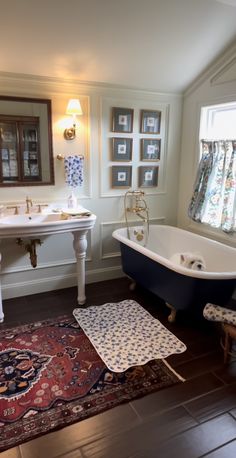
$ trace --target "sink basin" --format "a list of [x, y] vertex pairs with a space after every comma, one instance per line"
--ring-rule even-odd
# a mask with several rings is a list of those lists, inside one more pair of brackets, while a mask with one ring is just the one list
[[36, 235], [50, 234], [75, 231], [82, 229], [89, 229], [93, 227], [96, 219], [96, 216], [92, 214], [85, 209], [81, 209], [77, 214], [71, 214], [63, 212], [52, 212], [11, 215], [7, 215], [0, 218], [0, 238], [29, 236]]
[[51, 214], [33, 214], [11, 215], [3, 217], [0, 220], [0, 228], [2, 224], [3, 225], [6, 225], [19, 226], [27, 224], [41, 224], [46, 223], [52, 221], [60, 221], [61, 219], [61, 214], [49, 213]]

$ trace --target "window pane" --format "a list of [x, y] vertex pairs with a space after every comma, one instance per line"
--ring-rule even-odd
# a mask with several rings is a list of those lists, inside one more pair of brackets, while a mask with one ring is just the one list
[[203, 107], [201, 111], [200, 137], [200, 139], [219, 140], [228, 140], [236, 138], [236, 102], [225, 104]]
[[215, 139], [235, 139], [236, 135], [236, 109], [226, 109], [222, 110], [218, 110], [214, 112], [213, 118], [212, 133], [212, 137]]

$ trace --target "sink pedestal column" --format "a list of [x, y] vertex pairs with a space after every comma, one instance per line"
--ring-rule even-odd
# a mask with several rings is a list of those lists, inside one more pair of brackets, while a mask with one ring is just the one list
[[78, 304], [81, 305], [85, 304], [86, 300], [85, 291], [85, 262], [87, 245], [87, 241], [86, 236], [88, 231], [87, 230], [83, 230], [83, 231], [72, 232], [74, 238], [73, 245], [77, 262], [77, 276], [78, 294], [77, 301], [78, 299]]

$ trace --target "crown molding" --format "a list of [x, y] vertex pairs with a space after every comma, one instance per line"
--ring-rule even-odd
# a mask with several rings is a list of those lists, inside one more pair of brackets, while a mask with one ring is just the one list
[[236, 56], [227, 64], [218, 72], [214, 75], [210, 81], [211, 85], [216, 85], [228, 83], [236, 81], [236, 75], [231, 79], [225, 81], [221, 80], [220, 81], [221, 76], [222, 76], [236, 64]]
[[14, 90], [18, 94], [25, 90], [26, 83], [27, 85], [27, 92], [35, 93], [35, 89], [41, 89], [52, 94], [63, 93], [73, 94], [78, 91], [82, 95], [88, 92], [98, 92], [100, 94], [109, 90], [116, 91], [120, 94], [124, 93], [124, 97], [128, 91], [140, 97], [141, 94], [152, 97], [153, 96], [182, 98], [182, 93], [163, 92], [136, 87], [133, 87], [122, 85], [106, 83], [86, 81], [75, 79], [57, 77], [53, 77], [19, 73], [15, 73], [0, 71], [0, 87], [3, 86], [0, 92], [8, 93], [9, 88]]

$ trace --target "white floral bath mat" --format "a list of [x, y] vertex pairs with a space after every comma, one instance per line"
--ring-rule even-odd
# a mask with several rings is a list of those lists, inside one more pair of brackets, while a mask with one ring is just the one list
[[186, 346], [173, 334], [168, 330], [156, 319], [151, 316], [143, 307], [133, 300], [126, 300], [116, 303], [109, 303], [99, 306], [91, 306], [87, 308], [78, 308], [73, 311], [73, 315], [87, 336], [106, 365], [111, 371], [118, 372], [122, 372], [133, 366], [142, 365], [153, 359], [163, 359], [174, 353], [181, 353], [186, 350]]

